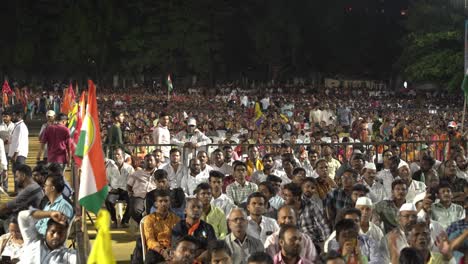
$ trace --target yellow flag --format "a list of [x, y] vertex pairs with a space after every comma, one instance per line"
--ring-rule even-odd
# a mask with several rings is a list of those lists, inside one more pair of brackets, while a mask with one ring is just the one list
[[95, 226], [98, 231], [97, 235], [88, 259], [87, 264], [114, 264], [116, 263], [112, 249], [111, 241], [110, 226], [110, 215], [108, 211], [101, 209], [98, 214]]

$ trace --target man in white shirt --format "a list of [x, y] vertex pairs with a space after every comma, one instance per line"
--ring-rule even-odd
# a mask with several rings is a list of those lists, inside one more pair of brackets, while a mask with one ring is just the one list
[[[158, 145], [161, 144], [170, 144], [171, 142], [171, 138], [170, 133], [168, 127], [170, 120], [169, 114], [165, 113], [166, 112], [161, 112], [159, 116], [158, 124], [155, 128], [153, 132], [153, 140], [154, 144]], [[169, 146], [160, 146], [160, 148], [165, 158], [167, 159], [169, 158], [169, 154], [171, 147]]]
[[170, 162], [162, 167], [162, 169], [166, 171], [168, 174], [168, 176], [170, 188], [176, 188], [181, 186], [181, 181], [185, 174], [187, 174], [187, 169], [181, 162], [181, 154], [179, 149], [170, 149]]
[[213, 170], [213, 167], [207, 164], [208, 162], [208, 156], [206, 152], [202, 150], [197, 153], [197, 157], [200, 162], [200, 168], [201, 172], [199, 172], [207, 177], [209, 177], [209, 173]]
[[[11, 144], [9, 149], [8, 156], [12, 162], [12, 167], [13, 175], [15, 175], [16, 167], [21, 164], [25, 164], [26, 159], [28, 155], [29, 147], [29, 131], [22, 118], [23, 113], [22, 113], [21, 109], [17, 109], [13, 111], [12, 120], [15, 123], [11, 138]], [[16, 185], [14, 190], [17, 191]]]
[[7, 133], [7, 137], [3, 138], [4, 141], [5, 151], [6, 156], [8, 153], [11, 140], [10, 138], [13, 131], [15, 125], [14, 124], [11, 120], [11, 112], [10, 112], [6, 110], [2, 113], [2, 117], [3, 121], [0, 125], [0, 132], [5, 132], [6, 135]]
[[222, 188], [224, 176], [221, 172], [214, 170], [209, 172], [209, 182], [212, 192], [212, 199], [211, 204], [222, 209], [224, 211], [225, 215], [229, 214], [232, 208], [236, 207], [233, 201], [226, 194], [222, 193]]
[[213, 169], [221, 172], [225, 175], [231, 175], [233, 174], [233, 170], [232, 166], [226, 163], [224, 158], [224, 154], [221, 149], [216, 149], [212, 154], [214, 159], [212, 164], [211, 165]]
[[179, 148], [183, 148], [183, 152], [184, 156], [182, 161], [184, 165], [188, 165], [189, 160], [194, 157], [196, 157], [197, 150], [201, 150], [200, 148], [206, 145], [211, 143], [211, 139], [209, 138], [195, 126], [197, 125], [195, 118], [189, 118], [187, 122], [187, 127], [183, 130], [178, 133], [171, 139], [171, 143], [176, 144]]
[[399, 165], [398, 166], [398, 173], [400, 178], [406, 183], [408, 190], [406, 198], [406, 202], [413, 202], [414, 199], [417, 194], [422, 193], [426, 191], [426, 185], [422, 182], [414, 180], [413, 181], [409, 167], [409, 166], [405, 161], [401, 160]]
[[367, 162], [363, 169], [362, 176], [360, 180], [361, 183], [369, 189], [369, 193], [368, 195], [374, 204], [375, 203], [382, 201], [385, 197], [386, 196], [385, 191], [383, 185], [379, 182], [375, 180], [377, 175], [376, 171], [376, 167], [374, 163], [370, 162]]
[[360, 230], [360, 234], [366, 235], [374, 240], [374, 241], [379, 242], [384, 236], [383, 232], [380, 227], [371, 222], [373, 204], [371, 200], [367, 197], [359, 197], [356, 202], [355, 207], [361, 211]]
[[206, 175], [201, 174], [200, 163], [199, 159], [194, 158], [190, 160], [189, 165], [189, 172], [185, 174], [181, 180], [181, 186], [180, 186], [184, 191], [186, 195], [186, 196], [190, 196], [194, 195], [194, 191], [200, 183], [207, 183], [209, 178], [204, 176]]
[[265, 212], [266, 198], [261, 192], [255, 192], [250, 194], [247, 200], [247, 211], [249, 212], [248, 221], [247, 234], [261, 241], [265, 241], [268, 236], [278, 231], [279, 231], [279, 227], [275, 219], [268, 217], [262, 216]]

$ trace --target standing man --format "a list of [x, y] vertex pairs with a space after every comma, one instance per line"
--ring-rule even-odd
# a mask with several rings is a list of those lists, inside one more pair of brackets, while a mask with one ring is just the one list
[[179, 132], [176, 136], [171, 139], [172, 143], [184, 148], [184, 152], [183, 163], [188, 164], [189, 159], [193, 158], [196, 153], [195, 153], [199, 147], [204, 146], [211, 143], [211, 139], [206, 136], [203, 132], [196, 128], [196, 120], [193, 118], [189, 118], [187, 122], [187, 128]]
[[125, 163], [123, 150], [121, 148], [117, 148], [114, 153], [115, 161], [111, 160], [106, 160], [106, 173], [109, 185], [109, 192], [105, 202], [106, 207], [109, 212], [111, 216], [112, 223], [112, 227], [115, 228], [117, 227], [117, 222], [115, 206], [117, 200], [122, 200], [126, 201], [127, 206], [121, 220], [121, 226], [126, 227], [130, 218], [129, 210], [129, 206], [130, 202], [128, 193], [126, 187], [129, 175], [134, 174], [134, 169], [130, 164]]
[[[29, 132], [27, 127], [22, 118], [22, 113], [21, 109], [17, 109], [13, 111], [12, 120], [15, 123], [11, 138], [11, 144], [9, 150], [8, 156], [12, 162], [12, 169], [13, 175], [15, 175], [16, 169], [19, 165], [25, 164], [29, 149]], [[15, 186], [15, 191], [18, 191], [17, 186]]]
[[3, 161], [1, 163], [3, 171], [1, 173], [2, 181], [0, 184], [2, 184], [5, 191], [8, 191], [8, 164], [9, 160], [7, 158], [8, 156], [11, 139], [11, 135], [13, 131], [14, 127], [13, 121], [12, 123], [11, 120], [11, 113], [7, 110], [3, 111], [2, 116], [3, 121], [0, 125], [0, 131], [1, 133], [5, 133], [5, 137], [3, 138], [4, 148], [3, 154], [1, 153], [0, 153], [2, 160], [5, 156], [6, 162], [5, 164]]
[[125, 121], [125, 117], [123, 112], [115, 112], [111, 114], [114, 122], [111, 128], [109, 129], [108, 134], [108, 144], [115, 145], [110, 147], [109, 151], [110, 155], [112, 155], [117, 147], [124, 148], [123, 131], [122, 133], [121, 124]]
[[[171, 142], [171, 138], [170, 133], [168, 127], [170, 120], [169, 114], [164, 112], [161, 112], [159, 116], [158, 124], [156, 128], [154, 129], [153, 134], [153, 140], [154, 144], [158, 145], [161, 144], [170, 144]], [[172, 146], [159, 146], [166, 160], [169, 159], [169, 154], [171, 147]]]
[[[46, 128], [50, 126], [55, 124], [55, 117], [56, 113], [52, 110], [48, 110], [46, 114], [47, 122], [43, 124], [42, 125], [39, 134], [39, 141], [41, 141], [42, 137], [43, 134]], [[46, 144], [44, 151], [44, 162], [47, 162], [47, 146]]]
[[62, 113], [58, 115], [58, 122], [53, 125], [49, 125], [44, 131], [41, 137], [41, 146], [39, 151], [37, 155], [37, 161], [40, 161], [41, 156], [44, 151], [46, 144], [48, 145], [47, 152], [47, 159], [48, 163], [56, 163], [61, 166], [62, 174], [71, 159], [70, 146], [70, 132], [66, 125], [68, 119], [67, 115]]

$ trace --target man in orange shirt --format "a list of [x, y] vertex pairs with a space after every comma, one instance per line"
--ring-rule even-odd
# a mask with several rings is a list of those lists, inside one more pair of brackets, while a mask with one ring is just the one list
[[145, 260], [146, 263], [159, 263], [169, 259], [171, 246], [172, 228], [180, 221], [179, 217], [169, 210], [170, 208], [170, 191], [165, 189], [157, 189], [154, 191], [155, 207], [158, 209], [153, 213], [147, 216], [144, 221], [144, 233], [146, 245], [148, 249]]

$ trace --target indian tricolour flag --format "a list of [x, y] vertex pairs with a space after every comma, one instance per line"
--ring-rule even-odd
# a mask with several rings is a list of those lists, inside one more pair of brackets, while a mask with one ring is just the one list
[[82, 158], [80, 182], [79, 195], [79, 204], [88, 210], [97, 214], [103, 203], [108, 193], [107, 183], [104, 162], [103, 150], [101, 141], [96, 94], [96, 88], [93, 82], [89, 79], [88, 84], [89, 88], [86, 112], [82, 125], [79, 139], [75, 155]]
[[172, 92], [173, 90], [173, 86], [171, 78], [170, 74], [169, 76], [168, 74], [167, 81], [168, 92]]

